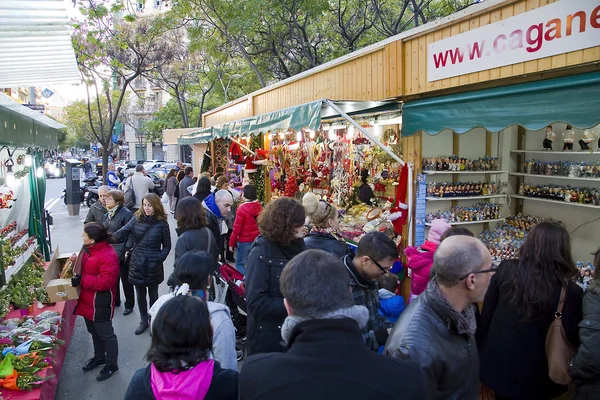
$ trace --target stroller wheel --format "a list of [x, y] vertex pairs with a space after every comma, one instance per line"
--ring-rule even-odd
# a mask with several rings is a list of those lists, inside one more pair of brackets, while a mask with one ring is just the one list
[[235, 348], [238, 362], [243, 360], [245, 357], [246, 350], [245, 346], [240, 339], [237, 342], [236, 340]]

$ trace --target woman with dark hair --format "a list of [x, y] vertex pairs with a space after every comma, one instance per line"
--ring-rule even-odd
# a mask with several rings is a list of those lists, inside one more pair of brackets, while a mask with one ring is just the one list
[[174, 198], [176, 188], [178, 182], [176, 176], [177, 171], [173, 167], [169, 172], [166, 178], [165, 177], [166, 183], [166, 192], [168, 196], [169, 202], [169, 207], [172, 214], [175, 210], [175, 196]]
[[361, 181], [362, 183], [359, 188], [358, 193], [358, 197], [361, 202], [368, 205], [372, 205], [372, 200], [375, 196], [372, 188], [367, 182], [369, 173], [367, 169], [361, 169]]
[[184, 170], [179, 170], [176, 175], [176, 183], [174, 195], [173, 195], [175, 203], [175, 210], [176, 210], [178, 202], [179, 202], [179, 183], [185, 178], [185, 174]]
[[[104, 217], [103, 223], [109, 233], [113, 233], [117, 231], [127, 224], [133, 216], [132, 212], [123, 206], [124, 202], [124, 193], [118, 190], [112, 190], [107, 195], [105, 199], [105, 205], [107, 212]], [[125, 261], [125, 252], [132, 247], [133, 243], [129, 241], [126, 243], [115, 243], [113, 246], [119, 258], [120, 268], [119, 279], [122, 283], [125, 300], [125, 308], [122, 315], [130, 315], [133, 311], [135, 304], [135, 299], [134, 286], [128, 281], [129, 265]], [[116, 291], [116, 306], [120, 306], [121, 300], [119, 282], [117, 282]]]
[[314, 193], [308, 192], [303, 196], [302, 203], [305, 209], [306, 215], [309, 217], [312, 228], [310, 232], [304, 239], [307, 249], [315, 249], [324, 250], [333, 254], [339, 258], [343, 257], [352, 252], [342, 237], [339, 232], [339, 218], [337, 208], [333, 205], [324, 200], [319, 200]]
[[193, 196], [199, 200], [201, 203], [207, 197], [211, 194], [211, 184], [209, 178], [205, 176], [201, 176], [198, 181], [197, 183], [196, 190]]
[[83, 246], [74, 268], [76, 275], [70, 280], [73, 287], [81, 286], [79, 298], [75, 310], [76, 314], [84, 317], [87, 329], [92, 337], [95, 355], [84, 364], [83, 371], [91, 371], [101, 365], [105, 365], [96, 379], [100, 381], [108, 379], [118, 371], [118, 342], [113, 327], [112, 322], [119, 270], [119, 260], [116, 252], [110, 244], [112, 238], [102, 223], [89, 223], [84, 226], [82, 235], [83, 241]]
[[122, 228], [113, 234], [117, 242], [123, 242], [131, 237], [134, 243], [129, 259], [129, 281], [135, 286], [141, 321], [135, 332], [136, 336], [143, 333], [149, 326], [147, 295], [150, 299], [150, 307], [158, 298], [158, 286], [164, 279], [164, 268], [163, 264], [171, 249], [171, 243], [170, 230], [162, 203], [157, 194], [149, 193], [142, 199], [142, 207], [135, 213], [133, 218]]
[[280, 329], [287, 315], [279, 285], [279, 278], [285, 266], [292, 258], [306, 249], [303, 238], [306, 233], [304, 225], [305, 217], [304, 207], [294, 199], [286, 197], [281, 197], [267, 204], [258, 219], [260, 234], [255, 241], [246, 263], [246, 291], [248, 316], [247, 333], [248, 354], [271, 352], [285, 352], [285, 347], [281, 345], [282, 340]]
[[175, 266], [173, 273], [169, 278], [167, 283], [169, 287], [173, 287], [177, 284], [174, 278], [177, 268], [179, 258], [191, 250], [200, 250], [205, 251], [212, 255], [215, 261], [215, 271], [218, 258], [217, 242], [211, 230], [207, 228], [206, 213], [201, 203], [194, 197], [188, 197], [181, 200], [178, 206], [177, 233], [178, 237], [175, 249], [175, 258], [174, 262]]
[[562, 289], [566, 289], [562, 314], [562, 323], [568, 341], [575, 346], [579, 346], [578, 325], [582, 319], [581, 288], [571, 279], [577, 271], [572, 259], [569, 234], [561, 224], [552, 222], [541, 222], [529, 232], [519, 252], [519, 259], [503, 261], [492, 279], [485, 298], [477, 336], [480, 353], [480, 378], [482, 383], [495, 392], [497, 399], [532, 399], [541, 400], [554, 399], [567, 391], [567, 387], [556, 384], [549, 378], [548, 365], [545, 349], [546, 336], [550, 325], [554, 319]]
[[211, 349], [213, 344], [213, 334], [208, 307], [200, 298], [193, 296], [177, 296], [162, 306], [153, 324], [154, 328], [151, 345], [145, 358], [151, 363], [145, 368], [138, 370], [134, 375], [125, 394], [125, 400], [144, 400], [157, 399], [164, 400], [187, 399], [222, 400], [238, 400], [238, 375], [236, 371], [221, 368], [219, 362], [210, 358]]
[[[576, 392], [573, 400], [600, 399], [600, 281], [596, 278], [589, 282], [588, 288], [583, 298], [583, 320], [580, 325], [580, 340], [581, 344], [576, 355], [571, 362], [570, 373], [576, 386]], [[594, 254], [594, 263], [595, 271], [600, 271], [600, 248]]]
[[[168, 301], [179, 295], [192, 295], [207, 300], [207, 292], [211, 279], [211, 274], [217, 267], [217, 262], [212, 255], [204, 251], [193, 250], [184, 254], [175, 265], [175, 271], [173, 279], [177, 282], [177, 286], [173, 292], [160, 297], [150, 310], [150, 315], [154, 318], [162, 306]], [[223, 304], [207, 301], [212, 327], [214, 332], [212, 352], [215, 360], [220, 362], [222, 368], [237, 370], [236, 335], [229, 308]]]

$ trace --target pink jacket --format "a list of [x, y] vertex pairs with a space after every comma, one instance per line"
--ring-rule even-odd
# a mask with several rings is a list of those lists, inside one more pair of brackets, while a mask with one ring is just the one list
[[408, 266], [412, 271], [411, 286], [411, 297], [420, 295], [425, 290], [430, 279], [430, 273], [433, 262], [434, 253], [438, 245], [434, 242], [426, 241], [420, 248], [408, 247], [405, 250], [405, 254], [407, 258]]

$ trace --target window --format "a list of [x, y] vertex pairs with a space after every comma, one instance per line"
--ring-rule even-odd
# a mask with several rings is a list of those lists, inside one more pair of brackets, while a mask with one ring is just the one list
[[145, 1], [141, 0], [139, 1], [138, 1], [137, 5], [137, 9], [138, 11], [142, 11], [144, 8], [144, 2]]

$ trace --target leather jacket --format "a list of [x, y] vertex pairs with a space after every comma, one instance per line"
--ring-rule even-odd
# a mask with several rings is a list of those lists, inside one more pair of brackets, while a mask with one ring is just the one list
[[453, 326], [436, 296], [428, 289], [410, 303], [409, 307], [405, 310], [394, 327], [389, 337], [384, 350], [384, 354], [398, 359], [409, 359], [418, 364], [425, 377], [425, 385], [429, 392], [427, 398], [439, 400], [476, 400], [479, 395], [479, 360], [477, 347], [474, 336], [465, 334], [459, 335]]

